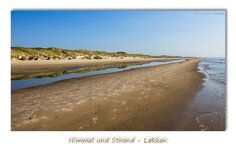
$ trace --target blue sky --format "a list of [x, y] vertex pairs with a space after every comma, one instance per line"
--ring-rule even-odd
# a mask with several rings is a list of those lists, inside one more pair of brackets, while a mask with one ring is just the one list
[[11, 36], [11, 46], [38, 47], [55, 47], [69, 49], [86, 49], [90, 50], [117, 51], [125, 51], [131, 53], [140, 53], [154, 55], [169, 55], [207, 57], [223, 57], [225, 54], [225, 11], [138, 11], [104, 11], [106, 10], [100, 11], [82, 10], [84, 11], [12, 11]]

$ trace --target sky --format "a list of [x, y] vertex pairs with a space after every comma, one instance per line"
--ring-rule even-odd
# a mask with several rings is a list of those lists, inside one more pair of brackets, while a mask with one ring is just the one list
[[189, 11], [147, 10], [93, 10], [81, 10], [79, 11], [11, 11], [11, 46], [30, 47], [54, 47], [68, 49], [72, 50], [77, 49], [98, 50], [114, 52], [123, 51], [130, 53], [137, 53], [153, 55], [191, 56], [198, 57], [225, 57], [225, 11]]

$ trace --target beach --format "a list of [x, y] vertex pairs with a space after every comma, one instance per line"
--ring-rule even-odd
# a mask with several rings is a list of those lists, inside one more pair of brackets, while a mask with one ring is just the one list
[[113, 131], [148, 131], [171, 130], [175, 130], [179, 120], [175, 119], [175, 114], [182, 110], [185, 106], [189, 104], [200, 88], [202, 83], [202, 74], [197, 71], [198, 59], [192, 59], [184, 62], [150, 67], [133, 69], [126, 71], [116, 73], [92, 76], [65, 80], [46, 85], [31, 88], [12, 91], [11, 99], [12, 121], [12, 130], [53, 131]]

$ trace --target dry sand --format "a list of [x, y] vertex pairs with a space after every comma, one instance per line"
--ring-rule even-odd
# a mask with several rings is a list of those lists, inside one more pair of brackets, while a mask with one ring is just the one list
[[177, 124], [176, 120], [171, 119], [178, 112], [182, 110], [185, 106], [189, 104], [201, 86], [202, 78], [201, 74], [196, 71], [198, 60], [190, 60], [185, 62], [137, 69], [121, 72], [66, 80], [38, 87], [19, 90], [12, 93], [12, 130], [52, 130], [56, 131], [61, 130], [73, 131], [77, 130], [90, 131], [114, 131], [118, 130], [123, 131], [144, 131], [171, 130]]
[[165, 60], [176, 59], [174, 58], [128, 58], [120, 59], [111, 58], [107, 59], [98, 59], [100, 60], [92, 59], [90, 60], [86, 59], [82, 59], [62, 60], [47, 60], [27, 61], [11, 61], [11, 74], [13, 75], [26, 74], [33, 73], [46, 72], [59, 71], [63, 71], [73, 69], [78, 67], [87, 66], [101, 65], [116, 64], [126, 63], [143, 62], [147, 62], [161, 60]]

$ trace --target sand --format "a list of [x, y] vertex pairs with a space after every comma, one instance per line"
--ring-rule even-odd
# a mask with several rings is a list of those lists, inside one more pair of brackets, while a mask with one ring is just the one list
[[90, 60], [86, 59], [82, 59], [62, 60], [47, 60], [27, 61], [18, 61], [20, 60], [14, 61], [12, 59], [11, 64], [11, 74], [14, 75], [24, 74], [37, 73], [45, 72], [62, 71], [74, 69], [78, 67], [86, 67], [98, 65], [105, 65], [116, 64], [127, 63], [144, 62], [148, 62], [160, 60], [165, 60], [176, 59], [174, 58], [128, 58], [120, 59], [111, 58], [107, 59], [98, 59], [100, 60], [92, 59]]
[[179, 120], [173, 119], [176, 113], [179, 112], [190, 103], [201, 86], [202, 80], [202, 75], [197, 70], [198, 60], [187, 60], [189, 61], [179, 63], [135, 69], [127, 71], [109, 74], [92, 76], [66, 80], [38, 87], [20, 90], [12, 92], [11, 108], [12, 112], [12, 130], [53, 131], [147, 131], [172, 130], [177, 124]]

